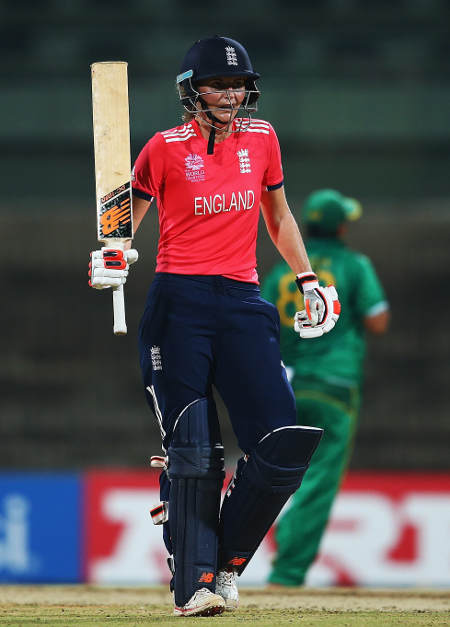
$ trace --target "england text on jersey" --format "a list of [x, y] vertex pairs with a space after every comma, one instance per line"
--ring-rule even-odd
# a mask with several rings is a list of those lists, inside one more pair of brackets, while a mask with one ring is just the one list
[[194, 215], [210, 215], [225, 212], [246, 210], [250, 210], [254, 205], [254, 192], [251, 190], [245, 190], [243, 193], [239, 192], [232, 192], [231, 196], [224, 194], [216, 194], [213, 196], [199, 196], [194, 198]]

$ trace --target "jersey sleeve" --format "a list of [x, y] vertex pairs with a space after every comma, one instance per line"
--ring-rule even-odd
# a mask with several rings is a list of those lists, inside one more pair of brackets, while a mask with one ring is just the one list
[[372, 263], [368, 257], [360, 255], [358, 259], [358, 285], [356, 299], [356, 306], [358, 313], [361, 317], [375, 315], [389, 308], [385, 293]]
[[164, 140], [158, 132], [145, 145], [138, 156], [135, 162], [132, 173], [132, 184], [133, 194], [138, 197], [150, 200], [154, 197], [159, 197], [159, 191], [163, 183], [164, 177]]
[[271, 125], [269, 125], [268, 152], [268, 163], [264, 174], [263, 183], [263, 189], [266, 188], [269, 192], [283, 186], [283, 171], [282, 166], [280, 145], [275, 131]]

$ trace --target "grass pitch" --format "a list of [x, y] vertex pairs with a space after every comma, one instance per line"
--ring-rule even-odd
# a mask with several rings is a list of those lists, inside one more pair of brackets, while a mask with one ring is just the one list
[[240, 593], [241, 598], [239, 610], [214, 617], [194, 618], [172, 617], [173, 601], [166, 588], [120, 588], [89, 586], [11, 586], [0, 586], [0, 627], [12, 626], [21, 627], [42, 625], [63, 627], [82, 626], [87, 627], [149, 625], [153, 624], [170, 625], [186, 621], [191, 625], [208, 625], [213, 622], [227, 627], [254, 624], [264, 626], [292, 625], [297, 623], [302, 627], [329, 625], [336, 627], [364, 627], [398, 625], [413, 625], [446, 626], [450, 624], [450, 593], [445, 590], [418, 590], [414, 589], [390, 590], [336, 588], [328, 589], [286, 589], [270, 591], [262, 589], [243, 589]]

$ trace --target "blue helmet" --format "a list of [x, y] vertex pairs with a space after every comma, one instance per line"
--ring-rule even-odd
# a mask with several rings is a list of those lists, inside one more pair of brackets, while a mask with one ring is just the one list
[[195, 88], [201, 80], [217, 77], [226, 77], [233, 76], [245, 78], [246, 96], [241, 107], [248, 112], [257, 110], [256, 101], [260, 94], [255, 82], [261, 75], [254, 71], [249, 56], [243, 45], [229, 37], [216, 36], [199, 40], [187, 51], [176, 80], [181, 102], [187, 111], [194, 113], [198, 112], [196, 105], [200, 97], [199, 93]]

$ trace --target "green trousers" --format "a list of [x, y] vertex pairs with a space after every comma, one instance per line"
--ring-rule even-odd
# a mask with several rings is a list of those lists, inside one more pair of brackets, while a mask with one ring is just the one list
[[303, 584], [308, 570], [317, 555], [321, 539], [327, 523], [332, 505], [348, 462], [352, 445], [356, 419], [359, 407], [359, 392], [357, 388], [345, 388], [328, 384], [314, 380], [295, 383], [295, 378], [293, 384], [296, 399], [298, 424], [324, 428], [324, 435], [312, 459], [299, 490], [293, 495], [287, 509], [277, 523], [276, 532], [277, 551], [269, 578], [269, 582], [289, 586], [298, 586]]

